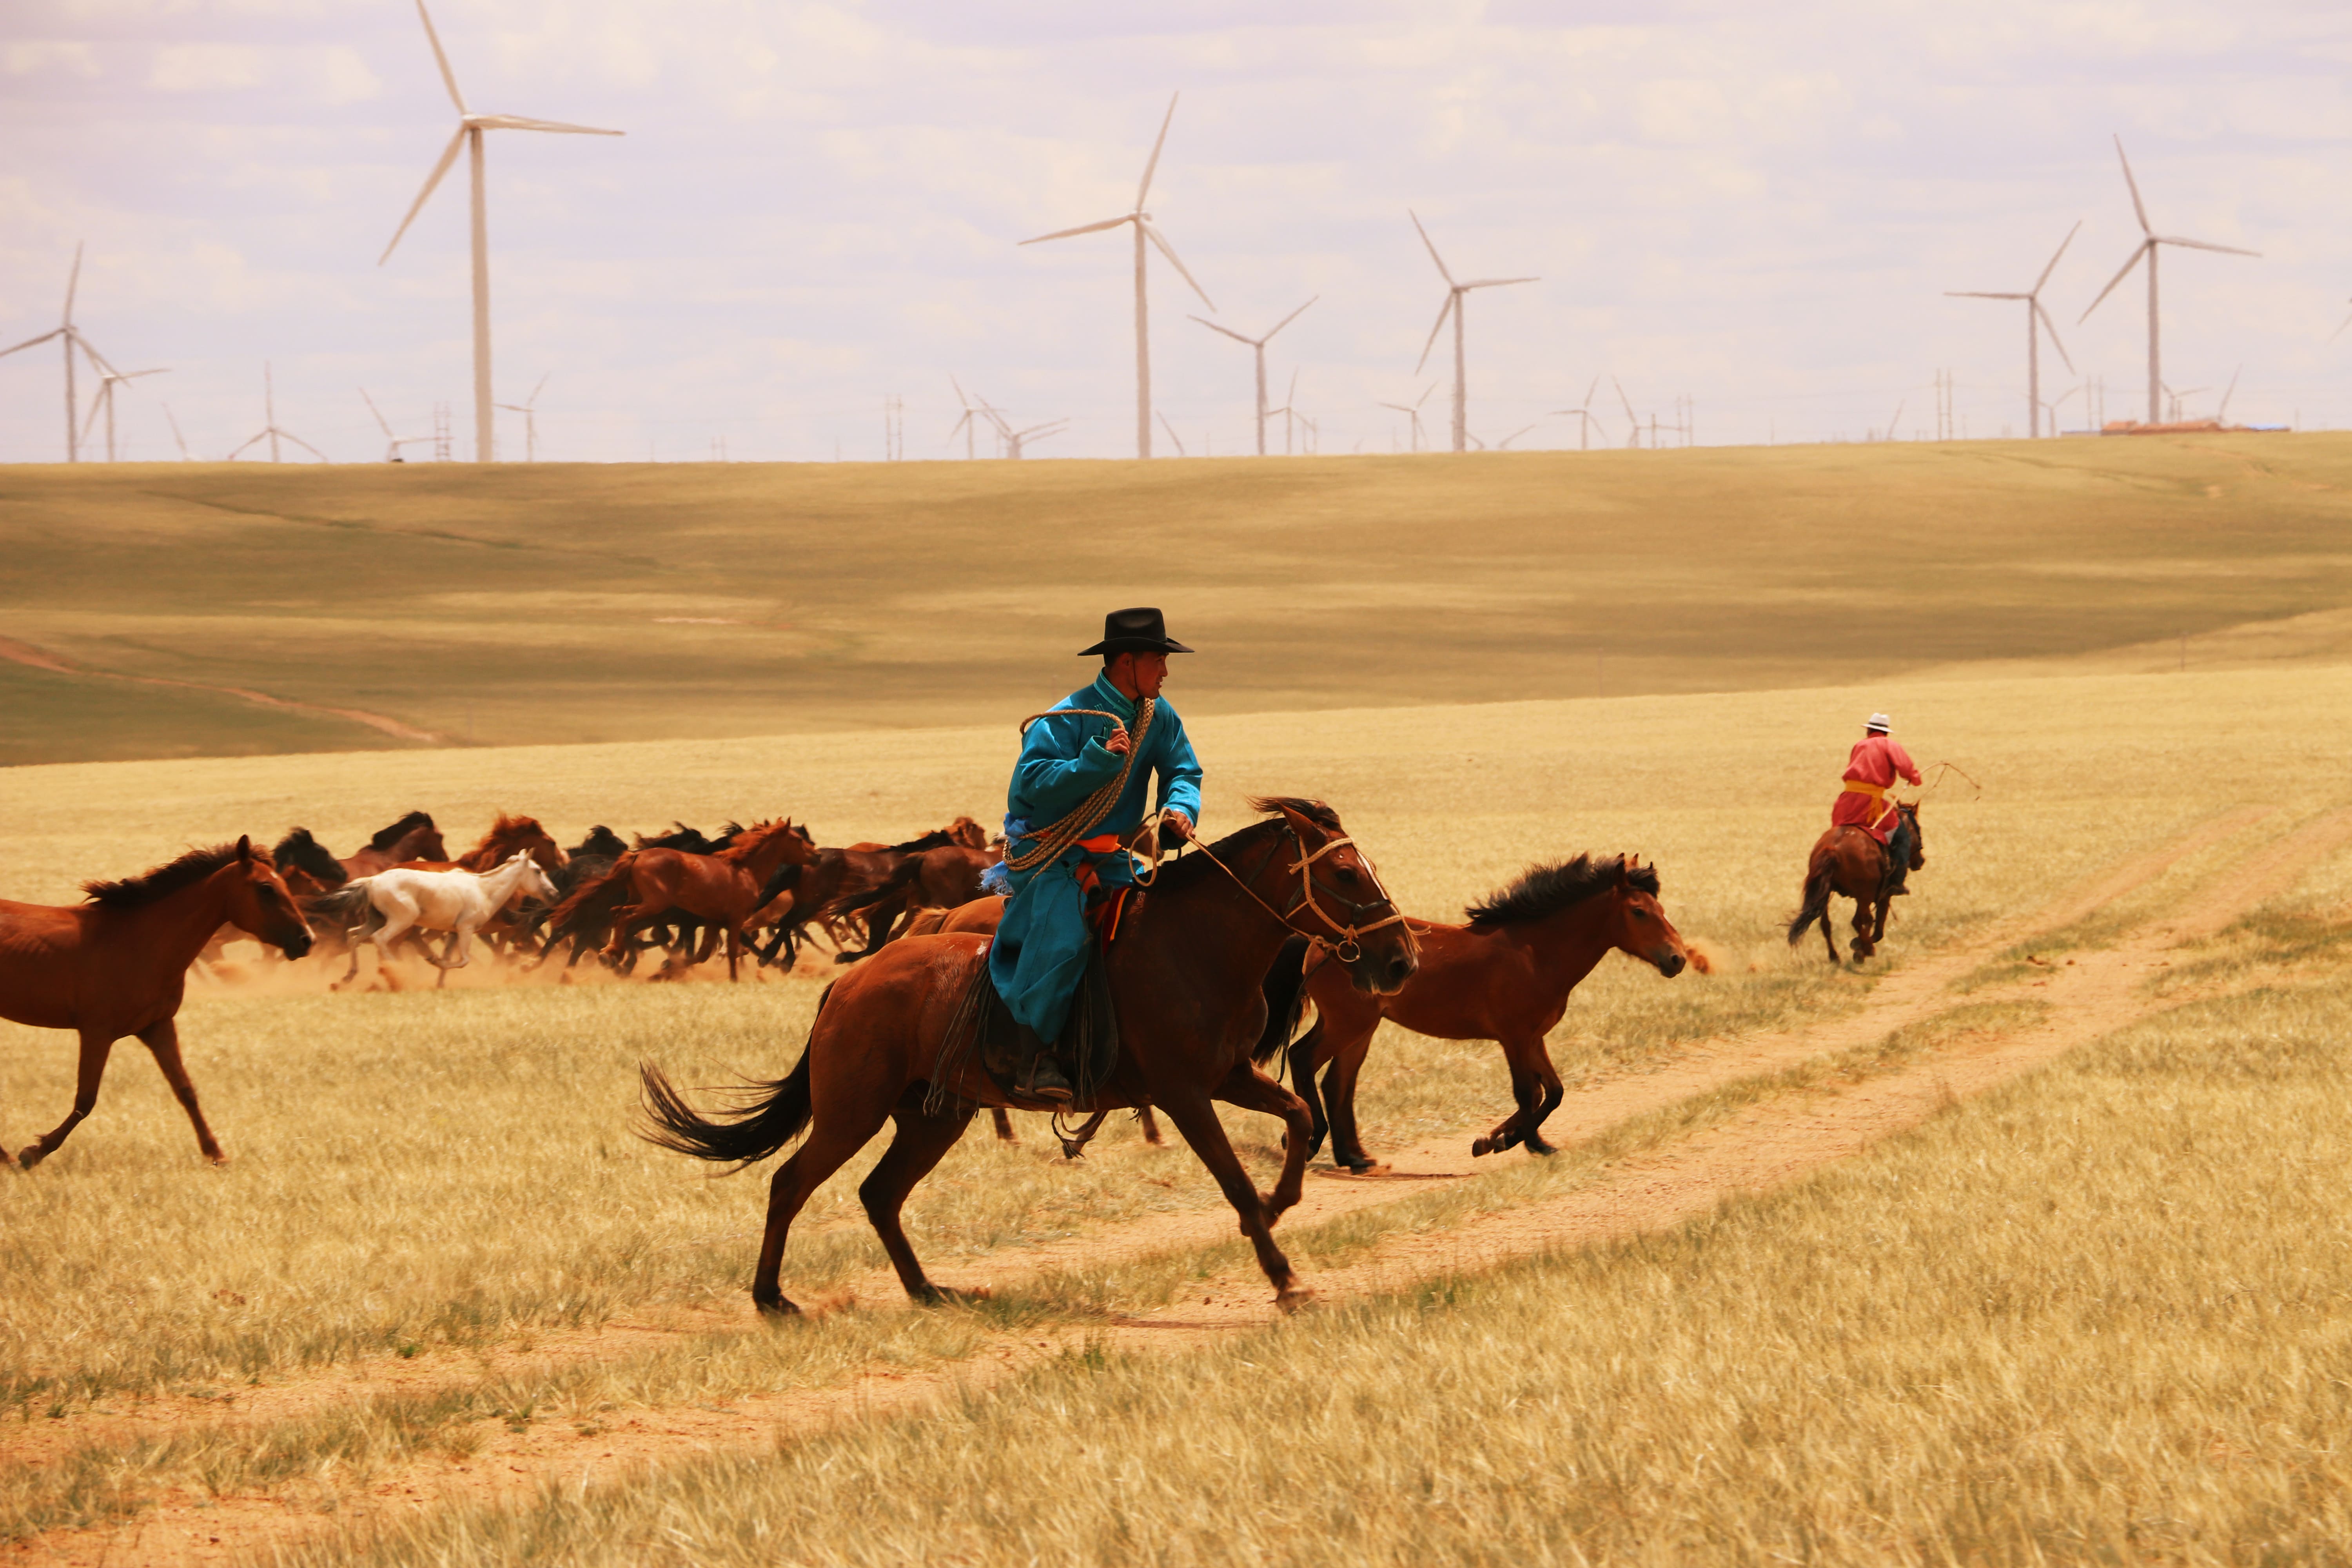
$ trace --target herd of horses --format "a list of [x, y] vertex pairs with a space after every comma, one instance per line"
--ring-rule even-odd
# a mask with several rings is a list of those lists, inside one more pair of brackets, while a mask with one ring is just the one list
[[[452, 858], [429, 814], [412, 811], [342, 858], [298, 826], [265, 854], [248, 838], [188, 853], [138, 877], [87, 883], [82, 906], [0, 903], [0, 1017], [79, 1035], [76, 1100], [67, 1119], [13, 1158], [26, 1170], [51, 1155], [92, 1109], [113, 1042], [134, 1037], [150, 1048], [211, 1161], [224, 1160], [182, 1061], [174, 1019], [191, 970], [240, 932], [297, 962], [314, 952], [350, 955], [341, 985], [357, 978], [360, 947], [415, 949], [446, 978], [478, 937], [535, 968], [564, 952], [566, 972], [589, 953], [625, 974], [657, 947], [668, 974], [726, 952], [731, 979], [745, 953], [789, 967], [814, 936], [855, 967], [825, 991], [799, 1065], [722, 1113], [699, 1112], [651, 1064], [642, 1068], [646, 1137], [696, 1158], [741, 1165], [800, 1144], [774, 1173], [752, 1295], [762, 1312], [791, 1313], [779, 1276], [789, 1226], [812, 1192], [891, 1121], [897, 1131], [859, 1194], [903, 1285], [919, 1300], [952, 1296], [927, 1278], [898, 1221], [904, 1199], [986, 1106], [1010, 1138], [1009, 1110], [1055, 1113], [1066, 1108], [1025, 1097], [972, 1046], [974, 1021], [994, 999], [985, 956], [1004, 901], [981, 889], [1002, 851], [969, 816], [901, 843], [824, 847], [790, 818], [730, 826], [714, 838], [683, 826], [628, 843], [602, 825], [567, 850], [533, 817], [502, 814], [474, 847]], [[1219, 1184], [1286, 1309], [1307, 1296], [1271, 1236], [1275, 1222], [1300, 1199], [1305, 1162], [1328, 1140], [1338, 1165], [1370, 1171], [1353, 1108], [1359, 1072], [1381, 1019], [1430, 1037], [1500, 1044], [1515, 1105], [1472, 1149], [1551, 1151], [1540, 1130], [1565, 1093], [1545, 1043], [1575, 986], [1612, 950], [1671, 976], [1708, 964], [1666, 918], [1655, 868], [1623, 855], [1538, 864], [1453, 923], [1404, 916], [1328, 805], [1298, 797], [1253, 801], [1259, 820], [1214, 844], [1180, 843], [1164, 864], [1155, 823], [1134, 844], [1150, 870], [1100, 956], [1118, 1025], [1116, 1054], [1074, 1110], [1090, 1119], [1063, 1143], [1074, 1154], [1112, 1110], [1166, 1114]], [[1865, 959], [1885, 934], [1887, 868], [1875, 843], [1854, 828], [1833, 828], [1814, 847], [1790, 944], [1817, 919], [1836, 959], [1826, 908], [1832, 892], [1856, 899], [1854, 955]], [[1258, 1193], [1213, 1108], [1218, 1100], [1282, 1120], [1284, 1164], [1271, 1192]]]

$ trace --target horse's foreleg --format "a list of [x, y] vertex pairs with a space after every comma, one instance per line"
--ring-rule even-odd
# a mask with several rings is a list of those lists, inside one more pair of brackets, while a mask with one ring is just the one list
[[200, 1108], [196, 1093], [185, 1069], [177, 1037], [175, 1019], [166, 1018], [142, 1031], [137, 1037], [150, 1050], [172, 1090], [190, 1120], [204, 1158], [215, 1164], [226, 1163], [227, 1159], [215, 1137]]
[[[1267, 1201], [1261, 1197], [1233, 1148], [1211, 1100], [1195, 1088], [1174, 1094], [1155, 1093], [1157, 1102], [1174, 1122], [1180, 1133], [1205, 1166], [1236, 1212], [1242, 1232], [1250, 1239], [1260, 1266], [1276, 1290], [1276, 1302], [1286, 1310], [1293, 1310], [1313, 1296], [1297, 1280], [1286, 1258], [1272, 1238]], [[1303, 1140], [1295, 1157], [1304, 1162]]]
[[1000, 1142], [1017, 1144], [1019, 1141], [1009, 1118], [1009, 1113], [1003, 1107], [991, 1108], [995, 1135]]
[[1147, 1144], [1157, 1147], [1163, 1145], [1163, 1139], [1150, 1105], [1147, 1103], [1137, 1108], [1137, 1117], [1142, 1137]]
[[[1545, 1072], [1550, 1066], [1539, 1036], [1532, 1040], [1520, 1037], [1499, 1041], [1507, 1058], [1516, 1110], [1487, 1136], [1474, 1142], [1473, 1155], [1501, 1152], [1525, 1142], [1533, 1152], [1547, 1153], [1553, 1151], [1537, 1136], [1537, 1128], [1559, 1101], [1546, 1084]], [[1551, 1083], [1558, 1083], [1556, 1070], [1551, 1072]]]
[[900, 1219], [903, 1204], [913, 1186], [928, 1174], [967, 1129], [975, 1108], [969, 1105], [940, 1115], [925, 1115], [920, 1108], [928, 1088], [919, 1084], [906, 1090], [893, 1112], [898, 1128], [889, 1146], [858, 1189], [860, 1200], [908, 1295], [918, 1301], [934, 1303], [967, 1296], [935, 1285], [928, 1279], [907, 1238]]
[[1856, 963], [1866, 961], [1874, 954], [1876, 944], [1872, 933], [1874, 905], [1868, 899], [1856, 899], [1850, 949]]
[[110, 1053], [112, 1039], [84, 1031], [80, 1034], [76, 1095], [71, 1111], [60, 1124], [19, 1152], [18, 1162], [25, 1170], [31, 1170], [58, 1149], [73, 1130], [91, 1112]]
[[1272, 1193], [1266, 1196], [1266, 1222], [1270, 1226], [1302, 1198], [1309, 1117], [1303, 1100], [1247, 1061], [1242, 1061], [1213, 1092], [1213, 1097], [1242, 1108], [1281, 1118], [1286, 1125], [1283, 1167]]
[[1529, 1063], [1540, 1100], [1525, 1124], [1523, 1141], [1532, 1153], [1548, 1155], [1557, 1152], [1556, 1148], [1542, 1138], [1539, 1128], [1564, 1099], [1564, 1086], [1541, 1035], [1528, 1037], [1517, 1049], [1521, 1058]]
[[1321, 1149], [1329, 1129], [1325, 1108], [1317, 1082], [1318, 1065], [1316, 1058], [1324, 1040], [1324, 1024], [1319, 1016], [1315, 1025], [1287, 1049], [1287, 1064], [1294, 1090], [1307, 1107], [1311, 1121], [1307, 1151], [1310, 1158]]

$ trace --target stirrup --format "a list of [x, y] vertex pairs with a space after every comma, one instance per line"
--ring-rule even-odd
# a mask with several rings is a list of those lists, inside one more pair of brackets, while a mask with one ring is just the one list
[[1021, 1093], [1031, 1098], [1067, 1103], [1074, 1100], [1074, 1091], [1049, 1048], [1041, 1048], [1033, 1055], [1025, 1066], [1018, 1089]]

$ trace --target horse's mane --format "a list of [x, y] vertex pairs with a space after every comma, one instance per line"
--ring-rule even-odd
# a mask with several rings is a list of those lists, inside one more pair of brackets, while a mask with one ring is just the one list
[[299, 868], [331, 889], [348, 879], [348, 873], [325, 847], [317, 841], [309, 829], [298, 826], [276, 845], [271, 853], [272, 862], [281, 872], [290, 868]]
[[207, 848], [191, 848], [177, 858], [138, 876], [114, 880], [91, 880], [82, 885], [89, 902], [110, 909], [129, 910], [148, 906], [201, 882], [238, 857], [238, 845], [230, 842]]
[[431, 815], [422, 810], [411, 810], [398, 820], [377, 832], [370, 840], [370, 847], [381, 851], [388, 851], [395, 847], [401, 839], [415, 829], [436, 827]]
[[672, 831], [657, 836], [635, 835], [635, 847], [639, 849], [656, 848], [674, 848], [694, 853], [712, 853], [719, 844], [699, 831], [674, 819]]
[[526, 816], [515, 816], [500, 811], [492, 826], [475, 847], [477, 851], [491, 848], [502, 840], [511, 839], [533, 833], [544, 834], [545, 830], [535, 818]]
[[567, 851], [567, 858], [597, 857], [615, 858], [627, 851], [629, 846], [605, 825], [599, 824], [593, 827], [582, 843]]
[[947, 846], [957, 841], [949, 828], [934, 829], [916, 838], [886, 847], [884, 853], [908, 855], [919, 854], [929, 849]]
[[797, 831], [790, 817], [754, 824], [747, 827], [738, 824], [729, 824], [731, 830], [725, 847], [712, 852], [715, 858], [740, 864], [748, 860], [768, 843], [779, 836]]
[[1568, 860], [1532, 867], [1506, 888], [1465, 910], [1468, 921], [1475, 929], [1513, 925], [1538, 921], [1587, 900], [1614, 886], [1622, 870], [1632, 888], [1655, 897], [1661, 889], [1654, 866], [1628, 866], [1623, 857], [1599, 858], [1580, 854]]

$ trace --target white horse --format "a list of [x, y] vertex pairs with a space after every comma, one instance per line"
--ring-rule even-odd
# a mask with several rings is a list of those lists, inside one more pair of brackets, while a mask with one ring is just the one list
[[316, 912], [350, 918], [365, 910], [362, 922], [351, 929], [352, 963], [337, 988], [357, 976], [360, 946], [375, 945], [380, 965], [390, 943], [410, 930], [449, 933], [442, 957], [426, 956], [441, 972], [437, 985], [445, 986], [448, 970], [467, 965], [471, 936], [495, 914], [525, 894], [554, 902], [557, 890], [529, 853], [520, 852], [487, 874], [462, 869], [430, 871], [395, 868], [354, 880], [313, 906]]

